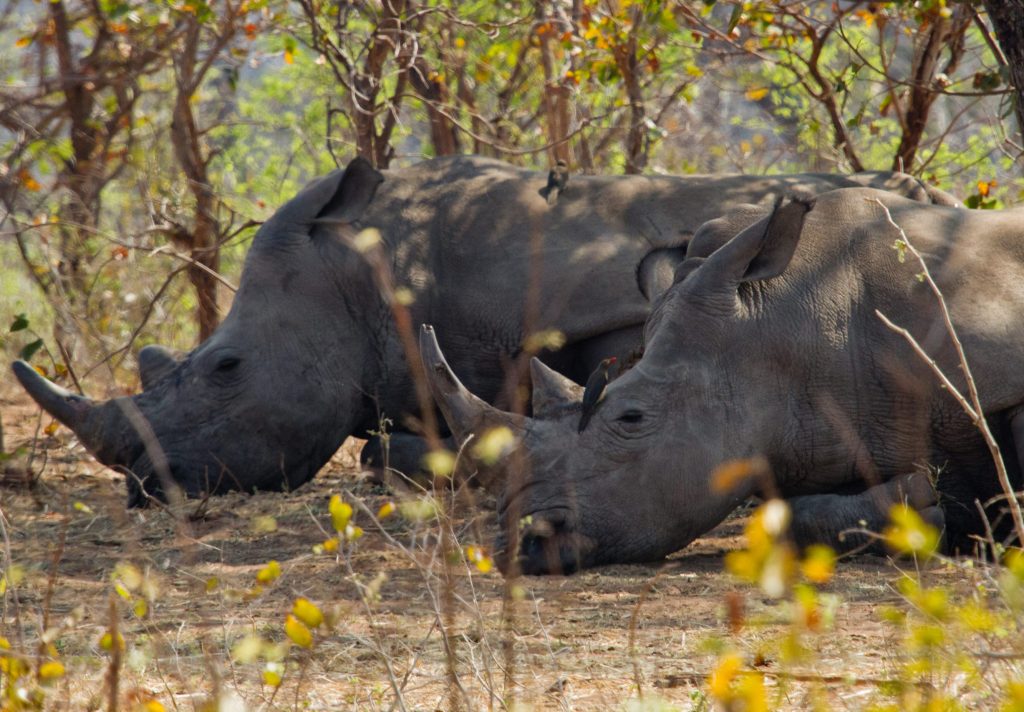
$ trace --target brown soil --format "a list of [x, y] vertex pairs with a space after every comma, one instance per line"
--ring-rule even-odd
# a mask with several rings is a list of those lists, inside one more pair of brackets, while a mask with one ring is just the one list
[[[230, 495], [186, 506], [187, 517], [156, 510], [125, 512], [123, 478], [93, 461], [64, 427], [49, 436], [36, 430], [50, 423], [23, 396], [10, 389], [0, 405], [8, 451], [31, 449], [9, 463], [0, 495], [11, 559], [26, 577], [4, 597], [4, 634], [16, 650], [34, 656], [45, 622], [69, 674], [49, 694], [49, 708], [89, 709], [105, 705], [109, 657], [98, 646], [116, 605], [116, 621], [127, 645], [118, 683], [123, 694], [155, 697], [168, 709], [197, 709], [217, 688], [243, 702], [237, 709], [501, 709], [509, 699], [539, 710], [631, 709], [641, 695], [653, 711], [655, 698], [681, 709], [708, 709], [706, 678], [722, 646], [730, 646], [765, 673], [773, 708], [806, 709], [817, 699], [828, 709], [861, 709], [881, 699], [876, 681], [894, 676], [899, 642], [891, 625], [880, 622], [880, 606], [907, 606], [891, 585], [900, 576], [896, 564], [878, 556], [841, 562], [835, 579], [821, 590], [839, 597], [833, 626], [805, 640], [812, 652], [798, 665], [781, 666], [777, 641], [785, 632], [785, 609], [723, 572], [724, 553], [741, 545], [742, 515], [733, 518], [663, 565], [615, 565], [568, 577], [526, 578], [513, 582], [519, 599], [503, 607], [504, 579], [455, 565], [448, 587], [435, 525], [413, 525], [393, 515], [378, 530], [363, 511], [355, 516], [367, 533], [343, 556], [313, 551], [329, 531], [328, 497], [335, 492], [376, 512], [390, 495], [358, 474], [355, 442], [348, 443], [316, 479], [293, 494]], [[244, 636], [255, 633], [270, 641], [282, 641], [284, 617], [301, 595], [338, 618], [332, 630], [318, 630], [314, 649], [289, 651], [284, 685], [276, 692], [261, 683], [263, 662], [234, 662], [229, 651]], [[115, 591], [111, 572], [120, 564], [132, 563], [160, 588], [146, 614], [139, 618]], [[461, 506], [455, 529], [462, 544], [488, 543], [493, 527], [490, 515]], [[729, 635], [725, 600], [739, 593], [746, 625], [738, 635]], [[282, 576], [260, 593], [253, 592], [257, 572], [271, 558], [280, 562]], [[29, 488], [22, 475], [25, 467], [42, 476]], [[367, 585], [379, 589], [379, 596], [362, 596]]]

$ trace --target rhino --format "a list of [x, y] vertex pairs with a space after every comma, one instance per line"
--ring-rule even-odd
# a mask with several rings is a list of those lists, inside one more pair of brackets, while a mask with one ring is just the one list
[[[683, 548], [718, 524], [751, 495], [784, 497], [791, 504], [791, 535], [800, 547], [818, 541], [841, 551], [866, 541], [848, 530], [882, 530], [893, 503], [905, 502], [942, 531], [945, 548], [968, 553], [985, 525], [976, 503], [991, 505], [1002, 494], [992, 456], [976, 425], [903, 336], [882, 322], [880, 313], [913, 336], [960, 391], [967, 394], [965, 379], [934, 294], [920, 278], [921, 264], [898, 249], [899, 225], [924, 257], [946, 301], [976, 383], [984, 416], [997, 442], [1015, 490], [1021, 489], [1021, 445], [1024, 441], [1024, 374], [1018, 366], [1024, 343], [1024, 210], [976, 211], [924, 204], [869, 188], [849, 188], [789, 201], [775, 208], [741, 208], [700, 228], [645, 325], [643, 354], [634, 367], [609, 383], [586, 431], [577, 433], [581, 387], [534, 360], [534, 416], [513, 416], [481, 401], [459, 381], [429, 328], [421, 336], [421, 352], [433, 395], [458, 439], [499, 426], [512, 428], [519, 442], [507, 457], [506, 478], [497, 488], [500, 528], [495, 548], [503, 567], [531, 574], [564, 573], [602, 564], [656, 560]], [[764, 463], [771, 477], [748, 477], [723, 489], [713, 474], [739, 462]], [[996, 504], [986, 512], [995, 525], [1009, 523]]]
[[143, 393], [100, 402], [72, 393], [47, 381], [25, 363], [13, 364], [17, 378], [40, 405], [75, 432], [82, 443], [102, 463], [127, 473], [128, 506], [142, 506], [178, 487], [189, 497], [235, 490], [291, 490], [310, 480], [349, 435], [365, 436], [388, 417], [400, 432], [420, 407], [390, 302], [355, 235], [381, 235], [373, 254], [384, 255], [395, 285], [404, 289], [410, 323], [433, 322], [443, 330], [445, 349], [469, 386], [493, 403], [506, 383], [506, 368], [521, 352], [529, 334], [555, 329], [565, 341], [561, 350], [540, 351], [548, 365], [578, 380], [610, 353], [625, 358], [637, 345], [650, 305], [637, 288], [638, 270], [655, 286], [697, 227], [734, 203], [755, 202], [782, 191], [799, 189], [817, 192], [845, 185], [874, 184], [926, 201], [956, 200], [901, 174], [686, 177], [573, 177], [552, 206], [543, 195], [546, 175], [482, 157], [447, 157], [392, 171], [378, 171], [361, 158], [307, 186], [260, 227], [246, 258], [239, 288], [226, 319], [210, 338], [179, 360], [159, 346], [145, 347], [138, 357]]

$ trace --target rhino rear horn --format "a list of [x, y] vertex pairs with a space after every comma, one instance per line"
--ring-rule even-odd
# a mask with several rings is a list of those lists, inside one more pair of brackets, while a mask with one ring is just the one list
[[584, 389], [570, 379], [550, 368], [537, 358], [531, 358], [532, 406], [534, 417], [540, 419], [551, 419], [582, 402]]
[[174, 351], [160, 345], [152, 344], [145, 347], [138, 352], [137, 359], [140, 378], [143, 390], [149, 390], [178, 366], [180, 359]]
[[491, 406], [466, 389], [450, 368], [439, 346], [433, 327], [424, 324], [420, 337], [420, 352], [431, 393], [443, 414], [458, 443], [463, 443], [471, 434], [480, 435], [488, 429], [504, 426], [519, 434], [523, 429], [527, 420], [522, 416], [505, 412]]

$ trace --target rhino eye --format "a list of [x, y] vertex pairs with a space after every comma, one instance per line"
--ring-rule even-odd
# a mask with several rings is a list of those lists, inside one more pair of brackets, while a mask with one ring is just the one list
[[643, 419], [643, 413], [638, 410], [627, 410], [618, 417], [618, 421], [629, 424], [635, 424], [641, 422]]
[[219, 360], [215, 367], [215, 371], [219, 373], [227, 373], [235, 369], [240, 363], [240, 359], [232, 356], [227, 356]]

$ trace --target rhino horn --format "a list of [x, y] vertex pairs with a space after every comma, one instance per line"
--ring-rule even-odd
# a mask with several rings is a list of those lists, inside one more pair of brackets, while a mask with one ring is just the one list
[[134, 431], [130, 426], [120, 405], [114, 400], [99, 404], [87, 397], [73, 393], [53, 383], [41, 375], [30, 365], [23, 361], [16, 361], [12, 367], [16, 377], [29, 394], [41, 407], [74, 432], [85, 447], [102, 463], [109, 466], [130, 465], [135, 451], [131, 446], [131, 435]]
[[505, 412], [491, 406], [467, 390], [452, 371], [442, 353], [432, 326], [423, 325], [420, 337], [420, 352], [431, 393], [458, 442], [463, 443], [470, 434], [480, 434], [492, 428], [504, 426], [517, 433], [523, 430], [527, 419], [522, 416]]
[[584, 389], [570, 379], [555, 371], [534, 356], [531, 360], [532, 404], [534, 417], [541, 419], [549, 419], [568, 409], [581, 403]]
[[154, 344], [143, 347], [139, 352], [137, 358], [141, 382], [143, 390], [149, 390], [176, 368], [179, 362], [174, 352], [166, 347]]

